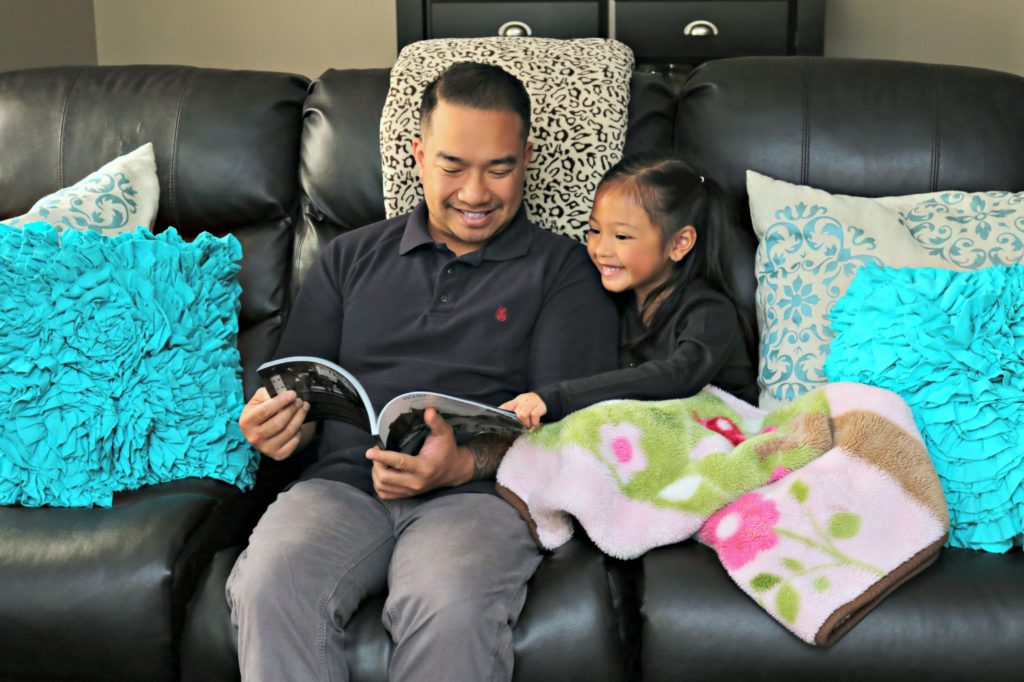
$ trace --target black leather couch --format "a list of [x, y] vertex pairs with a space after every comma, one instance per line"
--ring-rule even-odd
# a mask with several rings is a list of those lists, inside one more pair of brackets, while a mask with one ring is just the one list
[[[387, 70], [331, 70], [314, 83], [293, 75], [169, 67], [54, 68], [0, 74], [0, 218], [21, 214], [40, 196], [148, 140], [156, 146], [162, 196], [157, 228], [174, 225], [184, 234], [232, 232], [244, 244], [240, 341], [247, 393], [255, 389], [253, 369], [274, 350], [290, 300], [315, 254], [331, 237], [383, 217], [377, 126], [389, 82]], [[652, 551], [638, 562], [607, 561], [583, 538], [554, 551], [537, 572], [516, 635], [516, 680], [745, 680], [1024, 679], [1024, 552], [996, 555], [945, 549], [936, 564], [895, 592], [838, 644], [828, 650], [809, 647], [778, 625], [732, 583], [709, 550], [692, 542]], [[945, 189], [1024, 189], [1024, 79], [991, 71], [904, 63], [810, 58], [748, 58], [706, 63], [687, 78], [634, 73], [626, 151], [674, 147], [722, 183], [744, 216], [744, 169], [837, 192], [873, 196]], [[113, 509], [0, 509], [0, 680], [237, 680], [234, 639], [223, 594], [224, 581], [256, 517], [304, 462], [300, 457], [280, 465], [264, 460], [255, 490], [244, 494], [217, 482], [188, 480], [121, 494]], [[346, 631], [353, 681], [386, 680], [390, 643], [380, 622], [382, 595], [364, 604]], [[754, 238], [747, 225], [735, 257], [735, 275], [752, 301]]]

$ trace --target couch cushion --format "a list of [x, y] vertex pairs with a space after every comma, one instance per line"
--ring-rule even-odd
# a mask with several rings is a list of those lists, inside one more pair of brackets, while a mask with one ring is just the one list
[[186, 598], [194, 586], [195, 565], [204, 565], [223, 537], [234, 535], [249, 518], [245, 497], [232, 486], [212, 480], [189, 479], [138, 490], [118, 498], [111, 509], [73, 509], [0, 507], [0, 610], [0, 679], [59, 679], [176, 680], [176, 644]]
[[485, 63], [500, 67], [521, 80], [531, 99], [531, 124], [528, 132], [534, 154], [527, 168], [523, 204], [531, 220], [545, 229], [584, 240], [592, 199], [602, 175], [621, 158], [626, 132], [630, 80], [634, 63], [632, 51], [620, 41], [595, 38], [568, 40], [527, 37], [510, 40], [500, 37], [436, 39], [415, 42], [403, 48], [390, 74], [391, 83], [380, 124], [385, 206], [388, 218], [410, 212], [423, 198], [417, 167], [412, 158], [412, 140], [419, 135], [419, 111], [425, 87], [452, 63], [466, 61]]
[[995, 555], [967, 550], [943, 549], [937, 562], [894, 592], [832, 648], [808, 647], [775, 621], [735, 585], [718, 563], [713, 551], [690, 541], [681, 545], [655, 550], [644, 557], [644, 583], [642, 601], [642, 669], [645, 682], [741, 680], [843, 681], [914, 680], [945, 681], [1018, 679], [1024, 666], [1024, 621], [1020, 616], [1024, 607], [1024, 553]]
[[237, 328], [239, 243], [232, 235], [219, 239], [204, 233], [188, 244], [171, 228], [155, 236], [144, 228], [108, 238], [92, 231], [72, 231], [61, 234], [44, 222], [17, 229], [0, 224], [0, 304], [6, 332], [0, 337], [0, 358], [5, 358], [6, 370], [0, 377], [0, 390], [12, 400], [0, 428], [0, 504], [109, 507], [116, 491], [193, 476], [207, 476], [251, 488], [259, 454], [246, 443], [236, 422], [243, 405], [237, 349], [234, 344]]
[[74, 184], [39, 199], [26, 214], [5, 220], [4, 225], [23, 226], [31, 222], [44, 221], [54, 225], [60, 231], [67, 229], [90, 230], [109, 236], [133, 230], [138, 226], [152, 228], [159, 205], [159, 186], [152, 143], [146, 143], [134, 151], [112, 160]]
[[950, 546], [1006, 552], [1024, 532], [1024, 289], [1024, 265], [990, 267], [967, 273], [934, 268], [890, 268], [864, 266], [831, 312], [835, 335], [824, 371], [831, 381], [852, 381], [878, 386], [898, 393], [909, 403], [943, 487], [950, 511]]
[[[629, 659], [622, 635], [636, 629], [623, 621], [631, 620], [621, 585], [610, 578], [605, 559], [589, 542], [574, 540], [556, 550], [543, 562], [529, 584], [527, 603], [515, 628], [515, 681], [532, 682], [575, 680], [598, 682], [624, 679]], [[225, 682], [238, 680], [237, 650], [224, 591], [225, 582], [241, 548], [221, 551], [207, 572], [190, 606], [183, 640], [182, 667], [184, 682]], [[352, 682], [387, 682], [387, 668], [393, 645], [381, 622], [384, 594], [365, 601], [346, 628], [346, 648]], [[230, 637], [230, 651], [223, 650], [226, 638]]]

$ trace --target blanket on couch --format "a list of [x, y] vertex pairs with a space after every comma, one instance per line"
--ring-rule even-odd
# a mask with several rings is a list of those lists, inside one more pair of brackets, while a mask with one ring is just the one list
[[836, 383], [820, 388], [779, 409], [767, 413], [711, 386], [692, 398], [657, 402], [613, 401], [598, 404], [521, 437], [507, 453], [498, 472], [499, 491], [524, 514], [539, 545], [550, 550], [571, 538], [574, 516], [599, 548], [617, 558], [634, 558], [655, 547], [675, 543], [694, 536], [713, 549], [735, 583], [793, 633], [810, 644], [833, 644], [894, 588], [935, 560], [949, 530], [948, 512], [940, 484], [907, 404], [895, 393], [860, 384]]

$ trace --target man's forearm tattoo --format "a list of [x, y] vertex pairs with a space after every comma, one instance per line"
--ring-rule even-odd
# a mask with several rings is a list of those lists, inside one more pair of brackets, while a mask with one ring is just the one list
[[506, 438], [493, 434], [482, 434], [469, 441], [466, 445], [473, 455], [474, 465], [472, 480], [480, 480], [494, 478], [498, 467], [504, 454], [510, 446], [511, 442]]

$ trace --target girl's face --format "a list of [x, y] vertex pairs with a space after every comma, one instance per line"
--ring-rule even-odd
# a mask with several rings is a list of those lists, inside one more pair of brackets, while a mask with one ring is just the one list
[[679, 231], [673, 238], [671, 248], [666, 248], [661, 229], [651, 221], [650, 217], [626, 186], [618, 184], [597, 191], [589, 223], [587, 242], [588, 254], [600, 272], [603, 286], [610, 291], [617, 292], [634, 291], [641, 306], [654, 288], [666, 281], [674, 266], [692, 247], [695, 240], [695, 231], [690, 225]]

